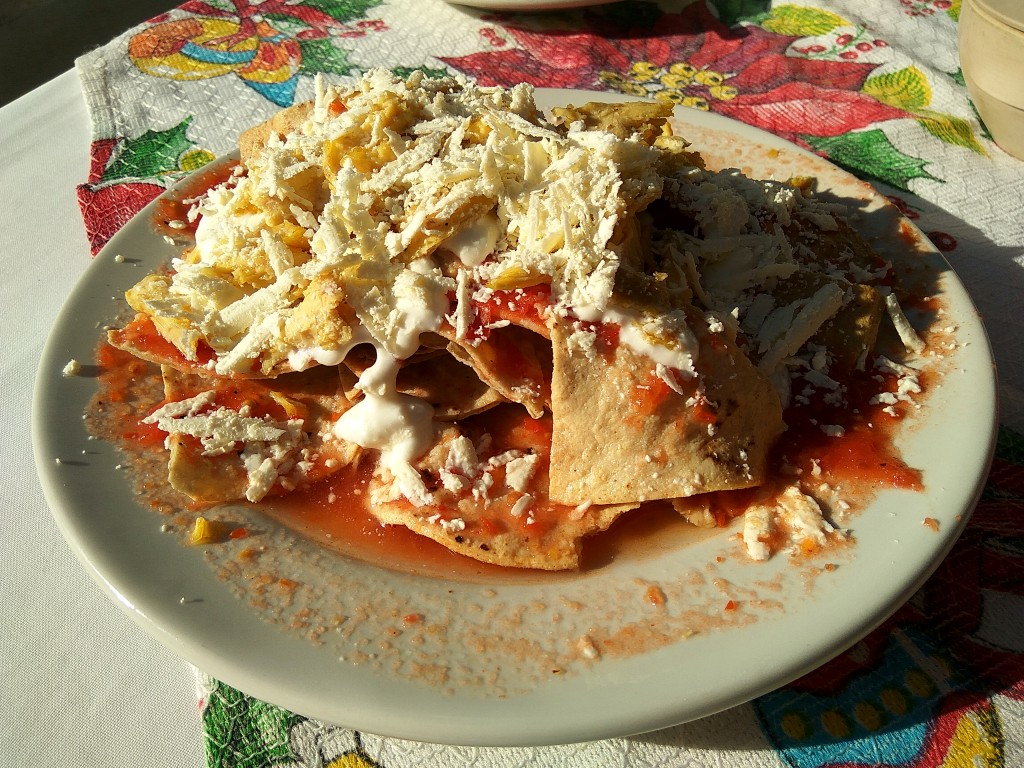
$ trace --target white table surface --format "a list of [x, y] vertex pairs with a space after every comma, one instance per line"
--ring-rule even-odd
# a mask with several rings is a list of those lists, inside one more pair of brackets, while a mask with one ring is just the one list
[[40, 351], [65, 297], [90, 261], [89, 249], [75, 197], [75, 186], [87, 177], [90, 138], [88, 117], [75, 72], [68, 72], [0, 109], [0, 319], [2, 380], [7, 391], [0, 408], [4, 438], [0, 443], [0, 589], [4, 606], [0, 612], [0, 767], [33, 766], [202, 766], [202, 734], [191, 667], [152, 640], [127, 617], [89, 577], [59, 533], [43, 497], [32, 458], [30, 420], [33, 385]]

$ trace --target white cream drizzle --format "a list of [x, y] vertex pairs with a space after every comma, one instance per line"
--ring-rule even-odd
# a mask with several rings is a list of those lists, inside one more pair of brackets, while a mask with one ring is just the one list
[[418, 505], [428, 504], [431, 496], [411, 463], [429, 448], [434, 434], [433, 407], [423, 399], [398, 392], [396, 384], [399, 361], [377, 345], [377, 358], [374, 364], [363, 372], [356, 386], [363, 392], [363, 397], [340, 417], [334, 426], [334, 435], [365, 448], [380, 450], [381, 464], [393, 474], [403, 495]]
[[484, 215], [471, 224], [445, 240], [441, 247], [447, 249], [455, 255], [463, 265], [471, 267], [480, 265], [494, 251], [499, 239], [499, 222], [496, 214], [490, 213]]
[[[575, 314], [583, 321], [611, 323], [619, 326], [619, 341], [637, 353], [650, 359], [654, 364], [676, 370], [687, 379], [697, 375], [694, 366], [699, 343], [682, 318], [668, 328], [652, 328], [651, 324], [660, 318], [646, 317], [638, 312], [609, 306], [602, 310], [591, 307], [574, 308]], [[674, 343], [668, 345], [659, 343], [653, 338], [657, 335], [665, 335], [667, 331]]]

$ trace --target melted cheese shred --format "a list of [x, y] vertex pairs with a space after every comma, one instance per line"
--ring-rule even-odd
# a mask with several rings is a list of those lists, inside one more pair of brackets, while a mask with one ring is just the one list
[[538, 122], [530, 88], [524, 84], [511, 89], [481, 88], [450, 79], [432, 80], [416, 75], [405, 81], [375, 70], [346, 92], [320, 84], [311, 117], [298, 131], [273, 139], [249, 163], [249, 175], [211, 192], [201, 204], [195, 250], [177, 263], [167, 291], [145, 307], [151, 313], [182, 318], [216, 353], [213, 371], [219, 375], [246, 373], [258, 365], [296, 368], [335, 361], [352, 336], [346, 329], [316, 329], [303, 322], [301, 300], [315, 283], [325, 285], [355, 311], [357, 324], [394, 357], [403, 358], [422, 330], [435, 330], [457, 285], [427, 258], [441, 243], [483, 283], [514, 271], [550, 281], [555, 302], [604, 310], [611, 300], [619, 258], [611, 239], [629, 204], [622, 190], [625, 164], [632, 188], [657, 192], [662, 182], [655, 168], [656, 151], [638, 141], [623, 141], [605, 133], [570, 129], [564, 134]]
[[[437, 331], [448, 316], [464, 338], [469, 324], [469, 287], [520, 276], [550, 284], [555, 307], [586, 307], [588, 316], [624, 324], [626, 342], [662, 364], [690, 371], [697, 343], [681, 323], [665, 345], [645, 329], [644, 318], [625, 317], [611, 305], [620, 257], [613, 239], [617, 227], [638, 203], [659, 196], [664, 181], [657, 170], [658, 151], [637, 138], [623, 139], [578, 125], [556, 130], [538, 117], [531, 87], [481, 88], [457, 79], [429, 79], [416, 72], [406, 81], [382, 70], [369, 73], [345, 90], [317, 82], [317, 98], [305, 123], [284, 136], [273, 135], [247, 159], [248, 172], [211, 191], [201, 202], [194, 249], [173, 263], [173, 273], [135, 292], [135, 308], [173, 324], [179, 350], [193, 360], [200, 340], [215, 352], [210, 370], [220, 376], [280, 373], [316, 365], [339, 365], [355, 344], [372, 343], [378, 360], [358, 381], [363, 397], [335, 425], [336, 436], [382, 453], [382, 461], [411, 501], [426, 504], [430, 498], [412, 464], [434, 438], [431, 406], [396, 390], [398, 363], [417, 351], [422, 333]], [[432, 254], [440, 247], [457, 260], [458, 276], [443, 270]]]

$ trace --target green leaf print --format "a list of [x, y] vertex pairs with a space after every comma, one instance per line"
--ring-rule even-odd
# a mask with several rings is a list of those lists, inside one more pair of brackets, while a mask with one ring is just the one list
[[289, 730], [303, 718], [283, 709], [250, 697], [217, 680], [211, 690], [208, 703], [203, 712], [207, 766], [212, 768], [267, 768], [294, 761], [295, 757], [289, 746]]
[[367, 11], [380, 5], [382, 0], [308, 0], [297, 4], [313, 7], [329, 15], [340, 22], [345, 22], [365, 18]]
[[831, 12], [816, 8], [791, 5], [782, 5], [772, 9], [766, 18], [761, 22], [761, 26], [770, 31], [782, 35], [797, 37], [809, 37], [827, 34], [837, 27], [851, 25], [844, 18]]
[[823, 153], [832, 161], [846, 168], [860, 177], [877, 179], [899, 189], [910, 191], [908, 185], [911, 180], [921, 178], [936, 181], [943, 181], [924, 170], [927, 161], [904, 154], [892, 145], [885, 133], [878, 128], [865, 131], [858, 131], [834, 137], [803, 136], [804, 140], [815, 150]]
[[347, 51], [337, 45], [330, 39], [299, 40], [302, 56], [300, 70], [301, 74], [314, 75], [318, 73], [346, 75], [358, 72], [358, 67], [349, 61]]
[[175, 126], [162, 131], [148, 130], [136, 138], [126, 138], [119, 143], [101, 177], [101, 181], [105, 182], [128, 178], [135, 179], [152, 179], [181, 171], [180, 158], [193, 147], [193, 142], [187, 138], [186, 133], [193, 116], [188, 116]]

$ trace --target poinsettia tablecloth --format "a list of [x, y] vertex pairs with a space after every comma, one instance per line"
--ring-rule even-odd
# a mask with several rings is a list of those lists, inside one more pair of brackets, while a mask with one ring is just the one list
[[958, 0], [715, 0], [677, 3], [627, 2], [539, 14], [483, 12], [429, 0], [190, 0], [79, 59], [77, 66], [93, 124], [92, 169], [77, 191], [91, 245], [96, 251], [141, 207], [181, 175], [234, 148], [239, 133], [288, 105], [311, 97], [314, 73], [342, 79], [375, 67], [468, 75], [484, 84], [508, 85], [524, 80], [539, 86], [604, 90], [654, 98], [718, 113], [767, 130], [821, 154], [872, 183], [919, 225], [953, 264], [985, 316], [1000, 374], [1001, 434], [994, 467], [982, 501], [961, 541], [924, 588], [889, 621], [841, 657], [791, 685], [712, 718], [643, 736], [569, 746], [523, 749], [466, 749], [409, 742], [325, 725], [256, 700], [198, 673], [207, 756], [210, 766], [320, 766], [505, 765], [986, 766], [1024, 765], [1024, 337], [1016, 331], [1017, 309], [1024, 295], [1024, 164], [995, 146], [968, 98], [957, 54]]

